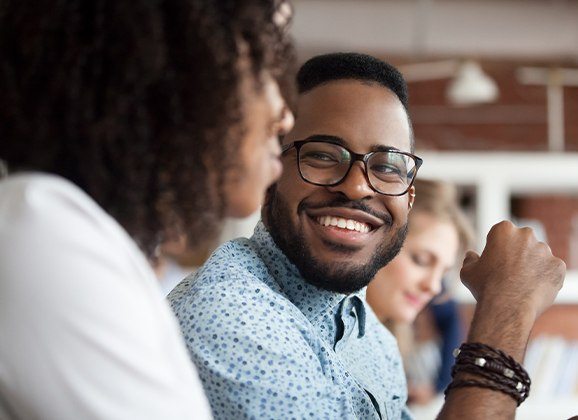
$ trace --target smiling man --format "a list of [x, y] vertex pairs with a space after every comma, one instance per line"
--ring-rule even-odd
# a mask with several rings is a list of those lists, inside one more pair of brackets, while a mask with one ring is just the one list
[[412, 132], [407, 112], [407, 95], [405, 83], [396, 69], [372, 57], [354, 54], [336, 54], [314, 58], [304, 65], [298, 74], [299, 96], [295, 127], [282, 141], [284, 172], [278, 184], [270, 190], [263, 211], [263, 222], [258, 225], [253, 238], [232, 241], [221, 247], [194, 278], [184, 280], [169, 297], [179, 319], [191, 354], [197, 366], [216, 418], [231, 418], [241, 413], [258, 418], [399, 418], [405, 405], [406, 389], [402, 366], [395, 341], [364, 304], [366, 286], [378, 270], [392, 259], [402, 246], [407, 228], [407, 215], [413, 199], [412, 181], [422, 160], [411, 154]]
[[[301, 94], [298, 104], [299, 118], [294, 130], [286, 137], [283, 147], [286, 174], [270, 192], [264, 220], [273, 239], [309, 283], [324, 289], [340, 293], [353, 293], [366, 286], [378, 270], [390, 261], [399, 251], [406, 235], [407, 216], [413, 195], [412, 182], [422, 160], [412, 154], [412, 133], [406, 109], [407, 96], [402, 77], [392, 68], [368, 57], [351, 55], [327, 56], [311, 61], [302, 68], [298, 78]], [[342, 74], [335, 70], [331, 62], [361, 65], [368, 80], [344, 79], [347, 75], [354, 76], [355, 66]]]
[[[269, 190], [262, 214], [263, 218], [250, 239], [238, 239], [222, 245], [196, 275], [183, 281], [169, 296], [216, 418], [267, 418], [394, 419], [411, 417], [405, 406], [407, 393], [402, 365], [395, 340], [365, 303], [365, 288], [376, 272], [397, 254], [403, 243], [414, 195], [412, 184], [422, 160], [412, 154], [413, 144], [411, 124], [407, 110], [407, 86], [398, 71], [386, 63], [366, 55], [349, 53], [315, 56], [300, 69], [298, 76], [299, 97], [295, 125], [282, 141], [284, 171], [278, 182]], [[526, 232], [503, 223], [488, 235], [488, 246], [480, 258], [472, 252], [463, 271], [466, 283], [481, 304], [483, 314], [475, 318], [470, 339], [498, 346], [520, 360], [535, 316], [551, 303], [562, 281], [563, 264]], [[482, 418], [492, 418], [514, 412], [515, 400], [483, 385], [474, 390], [456, 385], [450, 396], [453, 400], [441, 415], [459, 419], [479, 408]], [[513, 321], [516, 328], [496, 332], [494, 326]], [[524, 290], [516, 300], [511, 290]], [[513, 314], [503, 308], [521, 309]], [[467, 373], [456, 379], [472, 379]]]

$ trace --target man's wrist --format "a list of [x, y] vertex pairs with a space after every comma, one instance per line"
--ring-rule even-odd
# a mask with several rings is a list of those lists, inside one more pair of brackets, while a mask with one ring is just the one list
[[470, 330], [468, 337], [468, 342], [476, 342], [483, 343], [501, 350], [510, 355], [520, 362], [523, 359], [527, 342], [535, 321], [536, 317], [535, 311], [528, 305], [519, 305], [491, 303], [479, 302], [476, 307]]

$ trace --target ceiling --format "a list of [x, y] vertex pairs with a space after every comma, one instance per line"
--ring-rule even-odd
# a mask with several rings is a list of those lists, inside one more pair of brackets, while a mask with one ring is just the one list
[[578, 1], [574, 0], [413, 0], [294, 0], [295, 12], [293, 31], [302, 58], [321, 52], [341, 50], [354, 50], [380, 55], [406, 56], [419, 60], [425, 57], [452, 57], [501, 58], [527, 60], [548, 60], [578, 65]]

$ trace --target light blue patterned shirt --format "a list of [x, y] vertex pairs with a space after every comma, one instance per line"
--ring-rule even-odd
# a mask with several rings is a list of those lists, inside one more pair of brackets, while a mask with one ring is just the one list
[[401, 360], [395, 339], [380, 323], [365, 302], [365, 290], [349, 295], [322, 290], [304, 281], [297, 269], [275, 244], [263, 224], [259, 223], [251, 239], [241, 238], [222, 245], [196, 274], [185, 279], [168, 296], [179, 321], [192, 359], [197, 367], [216, 419], [288, 419], [292, 418], [335, 419], [411, 419], [405, 406], [407, 391]]

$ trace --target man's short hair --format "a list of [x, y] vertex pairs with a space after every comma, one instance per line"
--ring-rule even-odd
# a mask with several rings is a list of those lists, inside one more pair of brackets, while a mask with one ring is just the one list
[[408, 94], [406, 82], [400, 72], [391, 65], [370, 55], [357, 53], [331, 53], [313, 57], [304, 64], [299, 71], [297, 77], [298, 88], [300, 94], [305, 93], [320, 85], [333, 81], [350, 79], [377, 83], [387, 88], [396, 95], [406, 110], [408, 109]]
[[406, 82], [401, 73], [391, 65], [370, 55], [358, 53], [345, 53], [341, 52], [315, 56], [303, 64], [297, 75], [297, 82], [299, 94], [305, 93], [321, 85], [338, 80], [355, 80], [372, 83], [376, 83], [386, 88], [396, 95], [406, 111], [410, 128], [410, 150], [414, 151], [415, 143], [412, 124], [408, 108], [408, 91]]

